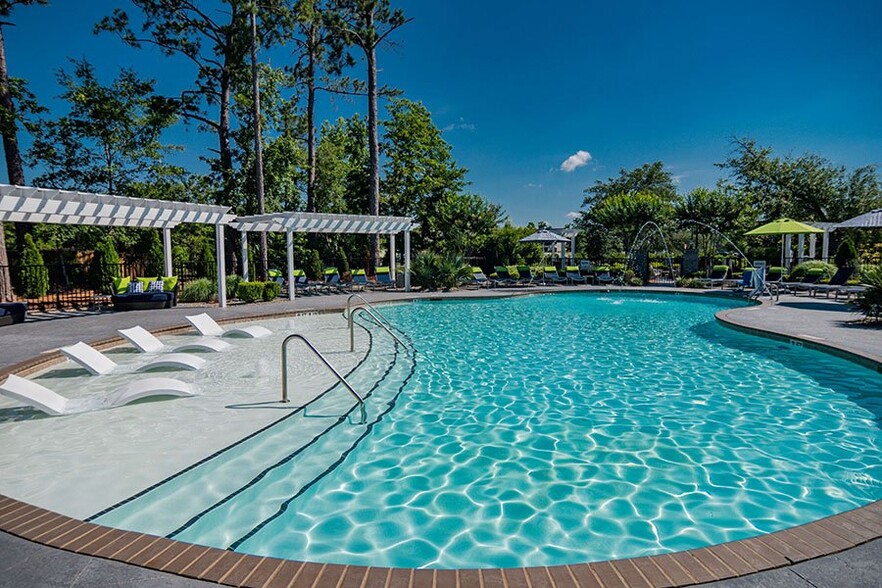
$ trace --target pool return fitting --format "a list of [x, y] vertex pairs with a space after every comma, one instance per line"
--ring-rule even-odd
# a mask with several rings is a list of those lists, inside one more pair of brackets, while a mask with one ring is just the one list
[[300, 334], [291, 334], [286, 337], [282, 344], [282, 395], [281, 402], [286, 403], [290, 402], [288, 396], [288, 343], [294, 339], [299, 339], [308, 347], [337, 378], [357, 401], [360, 409], [361, 420], [358, 424], [364, 424], [366, 421], [366, 413], [363, 398], [348, 382], [343, 375], [336, 370], [321, 352], [304, 336]]

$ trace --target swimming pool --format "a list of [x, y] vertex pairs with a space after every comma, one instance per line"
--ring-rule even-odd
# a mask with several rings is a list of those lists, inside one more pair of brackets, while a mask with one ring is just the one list
[[491, 567], [553, 565], [677, 551], [744, 538], [801, 524], [882, 498], [882, 375], [830, 355], [734, 331], [717, 324], [712, 315], [739, 302], [681, 296], [566, 294], [483, 301], [420, 302], [383, 308], [383, 313], [412, 338], [418, 353], [394, 350], [388, 337], [374, 328], [375, 356], [392, 358], [371, 368], [367, 424], [359, 427], [341, 418], [351, 407], [338, 393], [325, 395], [312, 407], [314, 420], [327, 420], [327, 429], [305, 448], [285, 448], [304, 421], [290, 418], [97, 517], [96, 522], [249, 553], [323, 562], [411, 567]]

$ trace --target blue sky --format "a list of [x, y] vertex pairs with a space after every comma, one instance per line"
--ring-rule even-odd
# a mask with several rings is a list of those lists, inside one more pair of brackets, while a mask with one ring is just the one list
[[[784, 154], [818, 153], [850, 168], [882, 161], [882, 1], [829, 3], [813, 0], [768, 2], [592, 1], [520, 2], [489, 0], [393, 1], [415, 19], [395, 35], [396, 46], [380, 52], [380, 82], [402, 89], [407, 98], [423, 101], [453, 147], [458, 162], [469, 169], [472, 190], [503, 206], [516, 224], [542, 220], [558, 226], [581, 207], [583, 189], [624, 169], [661, 159], [686, 191], [700, 185], [712, 186], [721, 175], [714, 164], [726, 158], [732, 136], [750, 136]], [[129, 66], [157, 80], [160, 91], [173, 93], [186, 86], [193, 75], [185, 63], [170, 60], [153, 51], [131, 51], [110, 35], [92, 36], [92, 26], [115, 5], [129, 7], [125, 0], [52, 0], [51, 6], [17, 8], [14, 26], [4, 30], [10, 75], [26, 78], [39, 99], [51, 107], [61, 107], [52, 97], [60, 93], [54, 74], [71, 57], [88, 57], [108, 84], [120, 66]], [[187, 146], [183, 162], [197, 169], [213, 138], [182, 125], [169, 133], [169, 141]], [[320, 115], [329, 118], [366, 110], [364, 103], [339, 101], [323, 105]], [[288, 59], [285, 50], [267, 56], [278, 66]]]

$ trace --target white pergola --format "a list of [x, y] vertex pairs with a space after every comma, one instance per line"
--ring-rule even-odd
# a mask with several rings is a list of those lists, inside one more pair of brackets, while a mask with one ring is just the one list
[[215, 225], [216, 238], [219, 296], [220, 307], [226, 306], [224, 247], [223, 227], [234, 219], [229, 207], [221, 206], [125, 197], [102, 194], [0, 184], [0, 221], [118, 227], [162, 229], [165, 275], [172, 275], [171, 229], [182, 223]]
[[289, 287], [289, 299], [293, 300], [295, 296], [293, 269], [293, 233], [311, 233], [387, 235], [389, 239], [390, 277], [395, 280], [395, 240], [398, 233], [404, 233], [404, 279], [406, 291], [410, 291], [410, 232], [420, 226], [408, 217], [332, 214], [297, 212], [281, 212], [236, 218], [231, 224], [233, 228], [240, 231], [243, 263], [243, 278], [249, 279], [247, 232], [286, 232], [287, 268], [287, 276]]

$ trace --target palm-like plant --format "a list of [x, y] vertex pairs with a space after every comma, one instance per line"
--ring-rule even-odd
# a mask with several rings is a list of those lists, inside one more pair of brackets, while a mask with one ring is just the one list
[[862, 282], [867, 285], [867, 289], [857, 296], [855, 303], [867, 319], [877, 321], [882, 320], [882, 265], [865, 267], [862, 272]]
[[416, 285], [428, 290], [442, 289], [447, 290], [460, 285], [470, 280], [472, 276], [471, 267], [467, 264], [462, 256], [454, 255], [440, 255], [436, 253], [427, 251], [419, 253], [415, 258], [411, 270], [412, 282]]

